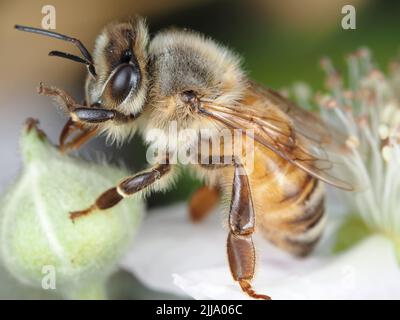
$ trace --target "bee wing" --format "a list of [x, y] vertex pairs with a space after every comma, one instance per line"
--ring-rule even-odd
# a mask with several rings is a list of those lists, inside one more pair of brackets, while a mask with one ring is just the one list
[[242, 102], [231, 106], [224, 106], [208, 101], [203, 102], [204, 113], [228, 127], [234, 129], [240, 129], [245, 130], [246, 134], [257, 142], [271, 150], [286, 160], [315, 177], [329, 184], [345, 190], [354, 190], [358, 181], [345, 163], [345, 158], [352, 152], [346, 145], [347, 136], [325, 123], [316, 115], [297, 106], [273, 90], [262, 87], [256, 84], [251, 84]]

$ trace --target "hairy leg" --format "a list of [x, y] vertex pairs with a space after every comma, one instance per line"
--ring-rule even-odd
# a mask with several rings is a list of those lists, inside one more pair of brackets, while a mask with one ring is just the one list
[[171, 169], [171, 165], [167, 164], [160, 164], [130, 177], [126, 178], [116, 186], [106, 191], [98, 197], [94, 204], [83, 210], [69, 213], [72, 220], [89, 214], [97, 210], [106, 210], [118, 204], [121, 200], [134, 194], [148, 187], [166, 175]]
[[[60, 135], [59, 140], [59, 148], [61, 152], [66, 152], [79, 149], [83, 145], [96, 135], [98, 131], [98, 127], [85, 127], [81, 124], [73, 121], [70, 118], [65, 125]], [[78, 131], [78, 133], [72, 138], [69, 137], [73, 134]], [[70, 138], [70, 141], [66, 141], [69, 139]]]
[[258, 299], [271, 300], [269, 296], [256, 293], [251, 286], [251, 282], [254, 276], [255, 263], [256, 259], [255, 250], [252, 235], [255, 229], [255, 215], [249, 182], [246, 174], [242, 174], [243, 167], [239, 164], [235, 163], [234, 170], [234, 178], [232, 190], [232, 196], [229, 217], [229, 224], [230, 230], [227, 241], [227, 251], [230, 268], [234, 280], [238, 282], [242, 290], [251, 297]]
[[[38, 91], [39, 94], [49, 96], [55, 98], [58, 104], [68, 113], [70, 117], [63, 129], [60, 135], [60, 149], [62, 152], [77, 149], [97, 134], [98, 130], [97, 125], [105, 122], [112, 121], [118, 124], [126, 123], [135, 119], [134, 115], [126, 115], [116, 110], [112, 110], [101, 106], [89, 106], [77, 103], [75, 99], [63, 90], [55, 87], [46, 87], [41, 82]], [[78, 131], [80, 132], [68, 142], [67, 141], [70, 135]]]
[[[238, 160], [232, 157], [232, 161], [234, 168], [234, 172], [231, 202], [229, 216], [229, 226], [230, 230], [227, 241], [227, 252], [230, 269], [234, 280], [238, 282], [242, 290], [252, 298], [270, 300], [270, 296], [256, 293], [251, 286], [251, 282], [254, 276], [255, 264], [256, 258], [255, 249], [252, 236], [255, 230], [255, 213], [252, 196], [247, 174], [245, 174], [245, 170]], [[214, 166], [211, 161], [201, 164], [202, 168], [213, 170], [228, 167], [222, 162]]]

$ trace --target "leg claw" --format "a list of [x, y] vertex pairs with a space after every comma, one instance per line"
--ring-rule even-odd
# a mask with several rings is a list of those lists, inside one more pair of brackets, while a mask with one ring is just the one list
[[246, 294], [255, 299], [266, 300], [272, 300], [270, 296], [256, 293], [253, 289], [251, 285], [248, 281], [244, 280], [239, 280], [239, 285], [240, 283], [241, 288]]
[[69, 213], [69, 217], [72, 221], [74, 224], [75, 220], [75, 219], [80, 218], [89, 214], [95, 209], [94, 207], [90, 207], [90, 208], [80, 211], [76, 211], [72, 212]]

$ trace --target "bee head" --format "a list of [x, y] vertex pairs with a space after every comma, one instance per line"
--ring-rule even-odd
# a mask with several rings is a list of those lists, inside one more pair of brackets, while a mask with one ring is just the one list
[[51, 51], [49, 55], [64, 58], [87, 65], [88, 75], [86, 83], [86, 101], [91, 106], [100, 104], [103, 108], [116, 109], [126, 114], [135, 114], [141, 112], [147, 92], [147, 77], [146, 73], [148, 32], [143, 19], [138, 16], [129, 21], [108, 24], [97, 38], [93, 57], [79, 39], [51, 31], [27, 26], [15, 25], [16, 30], [33, 33], [73, 43], [78, 49], [83, 57], [61, 51]]
[[86, 82], [86, 99], [91, 104], [99, 104], [106, 108], [112, 109], [116, 109], [126, 114], [136, 114], [141, 112], [146, 97], [147, 89], [147, 76], [146, 72], [147, 58], [147, 48], [148, 37], [147, 30], [143, 18], [136, 17], [128, 22], [122, 22], [112, 23], [106, 26], [97, 39], [93, 55], [93, 61], [96, 72], [96, 77], [89, 73]]

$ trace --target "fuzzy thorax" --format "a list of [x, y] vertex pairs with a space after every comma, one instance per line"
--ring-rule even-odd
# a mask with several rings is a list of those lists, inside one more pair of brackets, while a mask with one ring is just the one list
[[207, 100], [219, 105], [232, 105], [238, 103], [242, 97], [247, 87], [247, 82], [244, 73], [240, 67], [240, 59], [230, 51], [212, 40], [192, 31], [176, 30], [169, 29], [158, 33], [151, 42], [149, 46], [149, 70], [152, 81], [149, 90], [149, 97], [144, 116], [146, 120], [142, 129], [146, 142], [150, 142], [152, 134], [148, 132], [158, 129], [167, 137], [172, 123], [176, 123], [179, 136], [187, 137], [179, 144], [184, 147], [197, 142], [198, 137], [183, 132], [183, 130], [190, 129], [197, 131], [201, 129], [221, 129], [220, 125], [200, 114], [185, 99], [185, 94], [189, 93], [194, 95], [202, 103]]

